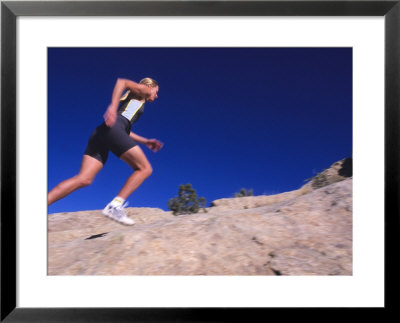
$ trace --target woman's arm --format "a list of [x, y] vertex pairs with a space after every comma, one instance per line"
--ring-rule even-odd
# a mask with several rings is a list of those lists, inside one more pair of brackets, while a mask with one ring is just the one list
[[130, 137], [135, 141], [142, 144], [146, 144], [148, 140], [149, 139], [140, 136], [132, 132], [130, 132]]
[[163, 146], [163, 143], [162, 143], [156, 139], [147, 139], [136, 134], [132, 132], [130, 132], [130, 137], [137, 142], [140, 143], [144, 144], [153, 151], [156, 152], [160, 150]]
[[118, 78], [114, 87], [112, 95], [111, 103], [108, 108], [104, 116], [107, 126], [111, 127], [114, 123], [116, 118], [116, 114], [121, 96], [123, 92], [127, 89], [131, 90], [136, 95], [145, 99], [152, 94], [152, 90], [148, 86], [134, 82], [130, 80]]
[[123, 92], [127, 89], [131, 90], [131, 92], [144, 99], [145, 99], [151, 95], [151, 88], [145, 85], [136, 83], [136, 82], [126, 79], [118, 78], [113, 91], [111, 105], [115, 106], [117, 109], [119, 102], [119, 101]]

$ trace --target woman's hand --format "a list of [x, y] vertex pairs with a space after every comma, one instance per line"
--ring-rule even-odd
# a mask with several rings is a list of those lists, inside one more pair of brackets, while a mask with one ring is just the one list
[[106, 111], [104, 115], [105, 122], [108, 127], [112, 127], [114, 124], [116, 120], [117, 115], [116, 110], [111, 104]]
[[156, 139], [150, 139], [145, 142], [145, 145], [149, 148], [154, 152], [156, 152], [160, 150], [163, 146], [163, 143], [159, 141]]

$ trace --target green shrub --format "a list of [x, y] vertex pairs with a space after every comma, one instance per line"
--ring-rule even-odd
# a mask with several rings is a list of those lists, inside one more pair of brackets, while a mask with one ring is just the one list
[[313, 177], [305, 180], [305, 182], [310, 182], [312, 188], [314, 189], [318, 189], [334, 183], [340, 181], [344, 179], [345, 178], [337, 175], [333, 175], [327, 176], [326, 172], [322, 171], [324, 172], [318, 173]]
[[239, 193], [235, 193], [234, 196], [235, 197], [254, 196], [253, 195], [253, 189], [246, 190], [245, 188], [242, 188]]
[[315, 189], [321, 188], [330, 184], [327, 177], [324, 173], [320, 173], [312, 179], [311, 182], [312, 187]]
[[198, 213], [201, 208], [205, 212], [207, 212], [205, 208], [206, 200], [203, 196], [198, 198], [195, 190], [190, 183], [185, 185], [181, 184], [179, 187], [178, 196], [173, 198], [168, 201], [168, 208], [172, 211], [174, 215], [194, 213]]

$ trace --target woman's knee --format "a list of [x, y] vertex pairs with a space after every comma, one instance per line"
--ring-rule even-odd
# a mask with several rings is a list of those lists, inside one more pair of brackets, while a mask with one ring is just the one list
[[136, 171], [140, 171], [144, 176], [148, 177], [152, 174], [153, 170], [151, 164], [147, 163], [139, 166], [136, 166], [135, 169]]
[[77, 174], [76, 179], [78, 183], [79, 187], [85, 187], [91, 185], [93, 181], [93, 178], [88, 177], [80, 175], [78, 175]]
[[144, 168], [144, 170], [143, 170], [146, 176], [148, 177], [153, 173], [153, 169], [151, 165], [149, 164], [147, 164]]

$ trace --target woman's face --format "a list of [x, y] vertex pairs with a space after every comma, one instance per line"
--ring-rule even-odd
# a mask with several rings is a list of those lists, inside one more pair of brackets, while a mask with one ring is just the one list
[[152, 102], [156, 99], [158, 98], [158, 94], [159, 88], [158, 86], [154, 87], [149, 86], [151, 90], [151, 94], [150, 97], [147, 98], [147, 102]]

